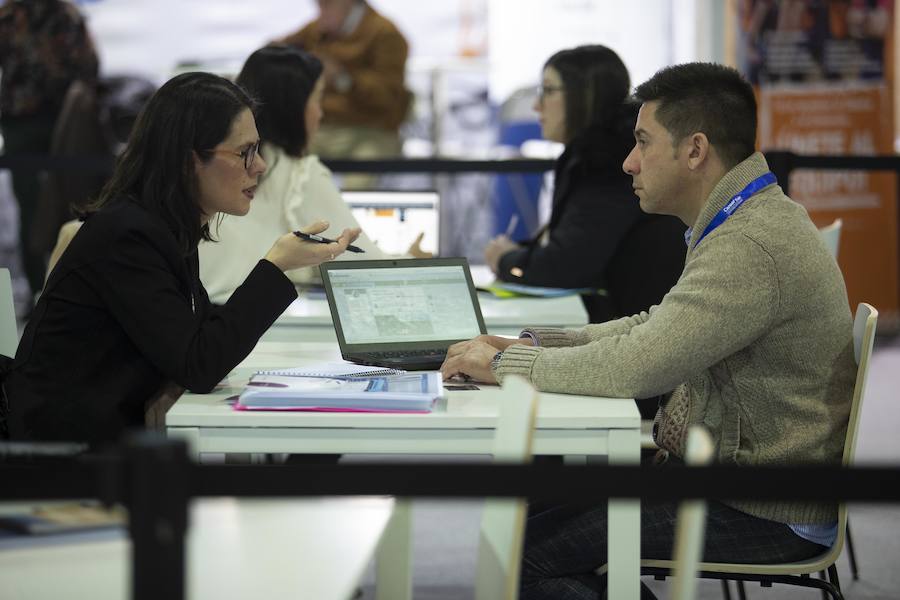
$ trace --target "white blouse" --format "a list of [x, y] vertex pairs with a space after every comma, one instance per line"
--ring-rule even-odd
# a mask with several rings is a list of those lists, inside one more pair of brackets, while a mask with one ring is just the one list
[[[227, 215], [213, 219], [209, 226], [216, 242], [201, 242], [199, 246], [200, 274], [203, 285], [214, 303], [224, 303], [281, 235], [320, 220], [329, 221], [329, 228], [322, 235], [329, 237], [338, 236], [343, 229], [359, 226], [334, 183], [332, 173], [314, 154], [296, 158], [288, 155], [278, 147], [266, 144], [261, 151], [268, 168], [261, 181], [247, 215], [242, 217]], [[392, 258], [377, 247], [366, 234], [362, 233], [354, 244], [365, 250], [364, 254], [345, 253], [334, 260], [373, 259]], [[299, 284], [320, 282], [318, 267], [307, 267], [286, 272], [287, 277]]]

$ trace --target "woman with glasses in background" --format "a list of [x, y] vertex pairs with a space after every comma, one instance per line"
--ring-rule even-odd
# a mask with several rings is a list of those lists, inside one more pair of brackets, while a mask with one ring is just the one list
[[491, 241], [485, 249], [485, 260], [499, 280], [530, 285], [569, 288], [590, 288], [597, 291], [582, 297], [592, 324], [646, 311], [661, 300], [681, 274], [686, 250], [683, 235], [685, 227], [676, 217], [643, 214], [632, 188], [631, 177], [623, 172], [622, 163], [634, 144], [633, 131], [638, 107], [629, 101], [630, 81], [627, 69], [615, 51], [600, 45], [590, 45], [559, 51], [546, 61], [534, 109], [538, 112], [544, 138], [565, 144], [565, 150], [556, 162], [552, 209], [549, 223], [529, 241], [519, 244], [501, 235]]
[[[189, 73], [173, 78], [155, 93], [141, 113], [113, 175], [96, 202], [86, 210], [85, 221], [51, 273], [22, 338], [4, 386], [9, 400], [8, 430], [12, 439], [85, 441], [93, 444], [114, 440], [126, 429], [143, 425], [150, 404], [160, 391], [178, 387], [207, 393], [245, 357], [276, 318], [296, 297], [295, 287], [283, 272], [320, 263], [341, 254], [360, 231], [346, 229], [334, 244], [308, 243], [289, 233], [269, 239], [270, 247], [224, 306], [212, 306], [199, 278], [197, 243], [210, 237], [209, 224], [218, 214], [243, 215], [248, 212], [267, 163], [257, 154], [259, 139], [253, 113], [254, 103], [242, 89], [225, 79], [207, 73]], [[303, 229], [310, 234], [325, 231], [324, 222]]]
[[[314, 219], [323, 219], [331, 225], [326, 233], [359, 226], [334, 183], [332, 174], [308, 148], [318, 129], [323, 116], [321, 101], [325, 85], [322, 61], [308, 53], [293, 47], [274, 45], [257, 50], [248, 58], [235, 81], [258, 101], [257, 124], [263, 144], [261, 150], [269, 168], [261, 178], [254, 202], [247, 217], [239, 219], [224, 218], [214, 232], [215, 242], [200, 243], [201, 278], [213, 302], [225, 302], [251, 270], [267, 239]], [[365, 259], [396, 258], [383, 252], [363, 233], [355, 244], [366, 252], [358, 255], [344, 255], [341, 259]], [[288, 277], [298, 285], [319, 282], [318, 270], [310, 267], [289, 272]], [[419, 257], [432, 256], [418, 249], [421, 236], [408, 250], [409, 255]]]

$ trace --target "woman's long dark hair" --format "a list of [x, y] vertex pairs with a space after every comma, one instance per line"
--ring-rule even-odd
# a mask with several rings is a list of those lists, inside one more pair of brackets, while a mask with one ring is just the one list
[[548, 59], [544, 67], [552, 67], [559, 73], [565, 93], [565, 119], [567, 140], [571, 140], [589, 128], [600, 126], [616, 118], [619, 108], [630, 95], [630, 79], [627, 69], [621, 59], [613, 50], [601, 45], [585, 45], [557, 52]]
[[195, 171], [195, 157], [203, 161], [209, 161], [212, 155], [208, 152], [227, 137], [236, 118], [245, 109], [255, 110], [255, 103], [240, 87], [224, 78], [207, 73], [194, 72], [178, 75], [167, 82], [150, 98], [138, 117], [124, 151], [117, 161], [113, 175], [103, 189], [97, 201], [86, 208], [85, 213], [94, 212], [109, 204], [124, 201], [135, 202], [165, 221], [186, 254], [194, 250], [201, 239], [211, 240], [208, 224], [201, 225], [202, 211], [198, 202], [198, 189]]
[[586, 45], [560, 51], [547, 60], [545, 67], [552, 67], [559, 73], [565, 93], [565, 129], [567, 150], [572, 149], [582, 156], [582, 169], [595, 171], [602, 170], [621, 175], [621, 165], [634, 144], [633, 131], [639, 106], [630, 98], [630, 79], [628, 71], [621, 59], [613, 50], [601, 45]]
[[248, 58], [236, 80], [259, 104], [256, 119], [258, 131], [262, 140], [280, 147], [289, 155], [300, 158], [305, 152], [309, 141], [305, 123], [305, 107], [323, 70], [322, 62], [311, 54], [293, 47], [275, 45], [258, 49]]

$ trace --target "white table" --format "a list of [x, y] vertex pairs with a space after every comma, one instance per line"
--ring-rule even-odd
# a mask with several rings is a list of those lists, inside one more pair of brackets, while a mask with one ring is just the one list
[[[394, 499], [370, 497], [272, 500], [203, 499], [192, 503], [186, 545], [186, 597], [198, 600], [213, 598], [218, 600], [255, 598], [276, 599], [314, 598], [318, 600], [349, 600], [376, 550], [388, 560], [391, 555], [391, 520], [395, 504]], [[0, 595], [4, 600], [83, 599], [97, 600], [129, 598], [130, 591], [130, 542], [126, 533], [86, 541], [83, 534], [70, 534], [71, 540], [36, 546], [0, 548]], [[378, 572], [379, 598], [396, 597], [381, 591], [381, 579], [388, 566], [379, 561]]]
[[[498, 411], [496, 398], [500, 388], [485, 385], [478, 391], [451, 391], [431, 414], [310, 413], [233, 411], [228, 400], [241, 392], [250, 374], [258, 369], [297, 366], [341, 358], [335, 342], [286, 343], [282, 342], [261, 342], [246, 360], [212, 394], [182, 396], [166, 415], [168, 434], [186, 439], [195, 458], [204, 453], [308, 453], [441, 454], [445, 455], [490, 454]], [[536, 454], [608, 457], [610, 464], [638, 464], [640, 449], [640, 416], [633, 400], [542, 393], [533, 446]], [[638, 598], [639, 573], [639, 503], [635, 501], [611, 501], [609, 505], [610, 539], [610, 598]]]
[[[498, 335], [518, 335], [522, 329], [529, 326], [578, 327], [587, 324], [588, 318], [580, 296], [574, 295], [556, 298], [536, 298], [522, 297], [499, 299], [488, 293], [478, 292], [478, 299], [488, 332]], [[264, 341], [331, 341], [336, 339], [331, 316], [326, 299], [320, 294], [314, 294], [301, 290], [300, 295], [285, 311], [263, 337]], [[471, 269], [475, 285], [485, 285], [494, 279], [484, 266], [476, 266]]]

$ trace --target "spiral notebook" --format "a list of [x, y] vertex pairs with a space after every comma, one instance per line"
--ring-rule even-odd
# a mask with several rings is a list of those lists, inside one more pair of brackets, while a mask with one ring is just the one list
[[328, 362], [302, 367], [265, 370], [255, 373], [259, 375], [334, 378], [351, 377], [365, 377], [406, 374], [405, 370], [390, 368], [380, 368], [344, 362]]
[[265, 375], [256, 374], [252, 377], [234, 406], [234, 410], [277, 410], [300, 411], [425, 413], [430, 412], [436, 400], [445, 396], [440, 372], [422, 372], [364, 377], [357, 375], [342, 377]]

